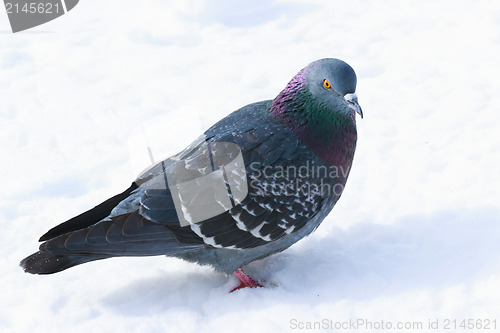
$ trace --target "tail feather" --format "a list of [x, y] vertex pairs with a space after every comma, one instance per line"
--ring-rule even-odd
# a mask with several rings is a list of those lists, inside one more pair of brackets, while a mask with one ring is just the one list
[[68, 268], [81, 264], [92, 261], [107, 258], [100, 256], [76, 256], [56, 255], [40, 251], [29, 256], [21, 261], [20, 265], [24, 270], [25, 272], [33, 274], [50, 274], [62, 271]]

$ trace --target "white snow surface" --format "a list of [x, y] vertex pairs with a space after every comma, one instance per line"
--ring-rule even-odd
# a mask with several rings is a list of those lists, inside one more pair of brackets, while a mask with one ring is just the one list
[[[340, 332], [369, 331], [366, 326], [345, 326], [349, 321], [366, 320], [375, 325], [371, 331], [384, 331], [380, 324], [423, 323], [405, 331], [443, 331], [446, 320], [496, 320], [496, 330], [500, 330], [500, 5], [500, 1], [381, 1], [259, 0], [238, 2], [226, 0], [194, 0], [108, 1], [84, 0], [64, 16], [23, 33], [11, 34], [6, 13], [0, 16], [0, 130], [2, 190], [0, 194], [0, 332], [263, 332], [332, 331], [333, 325], [344, 325]], [[357, 72], [359, 101], [365, 117], [358, 120], [358, 147], [347, 187], [336, 207], [315, 233], [281, 253], [247, 265], [246, 271], [267, 286], [228, 293], [238, 283], [235, 277], [179, 260], [162, 257], [110, 259], [86, 264], [49, 276], [26, 275], [18, 265], [21, 259], [37, 250], [37, 238], [50, 228], [124, 190], [149, 163], [148, 144], [157, 160], [178, 152], [216, 121], [245, 104], [275, 97], [294, 74], [313, 60], [333, 56], [347, 61]], [[439, 330], [429, 328], [429, 321], [439, 320]]]

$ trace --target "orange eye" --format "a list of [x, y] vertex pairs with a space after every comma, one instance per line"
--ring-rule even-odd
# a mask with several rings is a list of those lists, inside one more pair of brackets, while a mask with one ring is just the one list
[[323, 82], [323, 86], [327, 89], [330, 89], [331, 87], [331, 85], [329, 81], [325, 79]]

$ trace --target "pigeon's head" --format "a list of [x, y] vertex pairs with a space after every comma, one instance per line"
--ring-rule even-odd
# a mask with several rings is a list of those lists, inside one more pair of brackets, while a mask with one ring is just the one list
[[328, 123], [343, 116], [353, 119], [356, 111], [363, 118], [362, 110], [358, 103], [357, 96], [355, 92], [357, 80], [355, 72], [348, 64], [341, 60], [332, 58], [318, 60], [313, 62], [303, 69], [292, 79], [281, 93], [275, 98], [271, 112], [277, 117], [293, 123], [297, 121], [300, 124], [311, 123]]
[[331, 106], [340, 104], [346, 104], [363, 118], [362, 110], [358, 103], [356, 92], [357, 77], [352, 67], [345, 62], [338, 59], [330, 58], [315, 61], [310, 64], [298, 74], [304, 77], [306, 86], [314, 99], [327, 106]]

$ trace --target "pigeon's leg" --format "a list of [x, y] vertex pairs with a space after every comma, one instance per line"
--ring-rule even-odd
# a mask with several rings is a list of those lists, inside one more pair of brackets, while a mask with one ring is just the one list
[[240, 289], [248, 287], [253, 288], [259, 287], [263, 287], [262, 285], [257, 282], [253, 279], [240, 268], [238, 268], [234, 273], [234, 275], [240, 280], [241, 284], [230, 291], [231, 292], [233, 292]]

